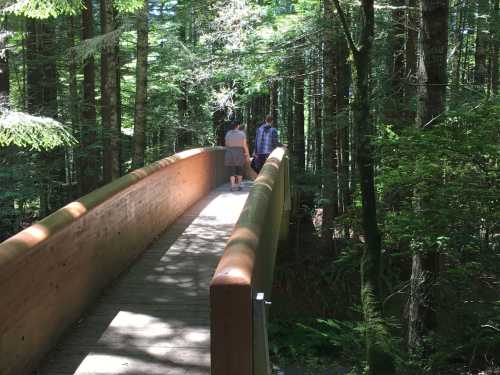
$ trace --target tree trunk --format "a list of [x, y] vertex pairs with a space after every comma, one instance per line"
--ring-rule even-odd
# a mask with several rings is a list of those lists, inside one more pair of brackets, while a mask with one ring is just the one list
[[460, 83], [460, 70], [462, 57], [463, 41], [463, 30], [465, 19], [466, 12], [465, 8], [467, 3], [465, 0], [465, 6], [460, 3], [457, 3], [456, 19], [454, 33], [454, 43], [456, 47], [453, 57], [452, 63], [452, 67], [451, 82], [454, 88], [458, 88]]
[[[0, 37], [0, 115], [9, 108], [10, 82], [10, 77], [8, 59], [8, 54], [6, 48], [8, 38]], [[0, 198], [0, 242], [12, 235], [14, 231], [15, 216], [16, 216], [14, 199], [10, 197], [2, 196]], [[13, 154], [13, 151], [11, 147], [0, 147], [0, 168], [2, 169], [10, 164], [9, 156]], [[13, 182], [9, 174], [4, 174], [2, 177], [2, 189], [7, 189], [8, 186], [12, 186]], [[4, 31], [0, 29], [0, 34]]]
[[[110, 57], [110, 54], [108, 50], [101, 50], [100, 65], [100, 91], [101, 95], [100, 100], [101, 117], [102, 137], [102, 154], [103, 176], [103, 182], [107, 183], [111, 181], [111, 162], [112, 158], [111, 154], [110, 139], [111, 132], [110, 123], [110, 116], [109, 99], [107, 91], [108, 84], [107, 81], [109, 76], [108, 69], [108, 61]], [[100, 0], [100, 20], [101, 34], [105, 33], [104, 29], [107, 22], [106, 3], [107, 0]]]
[[[296, 58], [296, 68], [295, 72], [296, 76], [294, 82], [295, 95], [294, 100], [294, 110], [295, 114], [294, 123], [294, 145], [293, 152], [295, 156], [295, 172], [300, 175], [304, 173], [305, 169], [305, 140], [304, 127], [305, 123], [304, 114], [304, 80], [305, 74], [304, 53], [302, 48], [298, 48], [296, 52], [298, 55]], [[299, 40], [299, 44], [303, 44], [303, 40]]]
[[188, 111], [189, 107], [187, 87], [188, 83], [184, 81], [180, 82], [180, 95], [177, 101], [178, 114], [179, 124], [177, 138], [177, 142], [176, 151], [181, 151], [190, 148], [192, 144], [192, 129], [188, 121]]
[[215, 136], [216, 136], [216, 145], [220, 146], [224, 146], [225, 140], [225, 130], [224, 122], [225, 114], [224, 110], [220, 109], [217, 109], [212, 115], [213, 128]]
[[[1, 35], [0, 40], [0, 114], [4, 108], [5, 109], [9, 108], [10, 77], [9, 73], [8, 52], [6, 48], [7, 44], [7, 38]], [[3, 30], [0, 29], [0, 36]]]
[[368, 368], [368, 375], [390, 375], [395, 374], [394, 360], [385, 343], [387, 339], [387, 333], [381, 321], [381, 292], [380, 288], [381, 272], [381, 236], [378, 228], [377, 219], [374, 173], [373, 147], [371, 143], [371, 138], [374, 133], [370, 112], [370, 84], [371, 66], [374, 31], [374, 0], [361, 0], [361, 25], [359, 47], [355, 45], [347, 25], [346, 17], [341, 8], [338, 0], [334, 0], [344, 31], [353, 55], [356, 70], [355, 89], [355, 97], [353, 105], [354, 122], [357, 139], [357, 146], [356, 155], [359, 172], [362, 204], [362, 226], [366, 244], [361, 259], [361, 297], [364, 319], [367, 326], [366, 341], [366, 352]]
[[498, 54], [500, 43], [500, 17], [499, 0], [493, 0], [491, 15], [491, 25], [490, 29], [491, 39], [490, 76], [490, 83], [489, 83], [491, 95], [496, 96], [498, 93], [499, 60], [499, 54]]
[[[304, 104], [307, 109], [307, 126], [305, 125], [307, 128], [306, 141], [306, 149], [305, 170], [313, 170], [314, 162], [314, 157], [315, 153], [313, 147], [315, 143], [311, 141], [314, 139], [313, 135], [315, 124], [313, 124], [314, 102], [314, 79], [310, 74], [307, 80], [307, 93], [305, 96], [305, 102]], [[314, 69], [312, 62], [308, 59], [306, 62], [306, 66]]]
[[289, 151], [292, 158], [292, 165], [293, 163], [293, 159], [295, 154], [294, 125], [294, 89], [293, 82], [287, 80], [285, 84], [286, 99], [287, 113], [287, 138]]
[[269, 112], [272, 117], [273, 117], [273, 121], [274, 127], [278, 128], [279, 126], [278, 109], [279, 108], [278, 104], [278, 82], [279, 81], [273, 80], [270, 87], [270, 108]]
[[[119, 158], [120, 152], [120, 134], [118, 110], [118, 99], [117, 90], [118, 86], [117, 77], [117, 57], [115, 45], [105, 48], [101, 52], [101, 99], [104, 146], [103, 153], [103, 174], [104, 182], [107, 183], [119, 177], [120, 173], [120, 162]], [[101, 33], [104, 35], [111, 33], [116, 29], [115, 16], [112, 0], [101, 0]]]
[[[28, 113], [44, 116], [56, 119], [58, 117], [57, 108], [57, 72], [55, 55], [55, 45], [56, 35], [54, 25], [49, 21], [44, 21], [28, 19], [27, 24], [27, 95]], [[39, 179], [40, 197], [40, 217], [44, 217], [62, 205], [59, 194], [51, 194], [56, 187], [57, 182], [65, 181], [64, 156], [64, 151], [60, 148], [52, 151], [42, 151], [39, 155]]]
[[489, 0], [478, 0], [477, 9], [478, 16], [476, 28], [476, 45], [475, 54], [474, 77], [474, 83], [477, 85], [485, 85], [487, 82], [488, 73], [487, 62], [487, 55], [489, 40], [489, 34], [487, 18], [489, 11]]
[[144, 166], [145, 152], [146, 109], [147, 93], [147, 68], [148, 46], [148, 0], [144, 0], [144, 7], [137, 12], [137, 54], [136, 77], [136, 90], [135, 107], [133, 149], [133, 153], [132, 162], [134, 167], [140, 167]]
[[[322, 121], [322, 112], [321, 89], [322, 85], [321, 70], [321, 61], [316, 67], [319, 71], [314, 74], [313, 84], [314, 86], [314, 118], [315, 130], [314, 134], [315, 152], [315, 172], [319, 174], [322, 169], [323, 159], [322, 147], [323, 149], [323, 137], [322, 130], [323, 126]], [[321, 54], [323, 52], [320, 50]]]
[[407, 0], [407, 6], [405, 26], [406, 30], [405, 53], [405, 76], [407, 81], [405, 88], [405, 102], [407, 106], [405, 113], [405, 124], [412, 124], [415, 120], [416, 113], [414, 109], [414, 105], [413, 101], [416, 96], [416, 88], [415, 84], [416, 80], [417, 64], [417, 48], [416, 48], [418, 36], [418, 6], [416, 0]]
[[405, 0], [391, 0], [391, 5], [394, 7], [392, 11], [392, 22], [389, 28], [388, 38], [390, 51], [387, 61], [389, 79], [388, 86], [387, 99], [384, 104], [384, 116], [387, 122], [392, 125], [398, 132], [403, 127], [404, 115], [407, 105], [405, 101], [404, 89], [405, 67], [405, 13], [403, 8], [405, 4]]
[[[68, 16], [67, 21], [67, 47], [69, 52], [68, 57], [68, 81], [69, 103], [70, 118], [73, 135], [76, 139], [79, 139], [80, 132], [79, 98], [77, 84], [77, 68], [76, 55], [74, 50], [75, 46], [75, 26], [76, 16]], [[67, 178], [69, 184], [73, 188], [75, 182], [81, 181], [79, 177], [77, 157], [78, 149], [74, 148], [68, 151], [68, 153], [72, 157], [68, 157]], [[76, 190], [76, 194], [78, 197], [83, 195], [79, 184], [77, 183]], [[77, 177], [75, 178], [75, 168]]]
[[336, 120], [337, 132], [338, 154], [339, 158], [338, 165], [339, 194], [340, 192], [339, 201], [339, 212], [345, 213], [351, 204], [351, 196], [349, 188], [349, 131], [350, 127], [349, 112], [348, 106], [349, 102], [350, 70], [348, 62], [348, 49], [347, 42], [340, 29], [337, 27], [335, 40], [336, 58]]
[[324, 140], [324, 146], [323, 169], [325, 173], [323, 184], [323, 208], [321, 233], [322, 245], [325, 250], [331, 252], [335, 252], [334, 245], [334, 221], [336, 216], [338, 216], [337, 159], [337, 134], [335, 125], [336, 106], [336, 63], [335, 42], [334, 9], [332, 0], [325, 0], [324, 6], [325, 18], [329, 20], [330, 27], [325, 31], [324, 54], [324, 94], [323, 98], [324, 116], [323, 128]]
[[[445, 108], [445, 98], [447, 79], [448, 10], [448, 0], [423, 0], [421, 4], [421, 28], [419, 36], [418, 98], [417, 105], [417, 126], [422, 129], [434, 126], [440, 121]], [[436, 249], [420, 249], [412, 256], [412, 270], [410, 286], [409, 319], [409, 331], [408, 342], [410, 351], [415, 355], [428, 353], [431, 349], [429, 345], [424, 345], [424, 337], [432, 333], [436, 328], [436, 315], [434, 309], [434, 288], [439, 272], [439, 255]], [[426, 202], [420, 201], [417, 194], [417, 200], [419, 205], [416, 209], [422, 212], [426, 210]]]
[[[81, 120], [80, 143], [77, 160], [78, 168], [78, 178], [81, 194], [86, 194], [94, 190], [98, 187], [99, 175], [99, 159], [97, 147], [97, 121], [95, 91], [95, 63], [92, 55], [84, 60], [83, 65], [83, 96]], [[91, 0], [85, 0], [85, 7], [82, 11], [82, 39], [90, 39], [94, 37], [93, 24], [93, 12]]]
[[[122, 144], [122, 135], [121, 131], [122, 127], [122, 112], [121, 89], [121, 79], [122, 75], [121, 68], [122, 65], [119, 42], [117, 42], [114, 49], [114, 57], [116, 64], [116, 111], [117, 123], [116, 127], [115, 134], [117, 134], [117, 143], [116, 147], [118, 150], [117, 164], [118, 163], [119, 176], [124, 175], [124, 167], [122, 162], [123, 158], [122, 151], [123, 153]], [[118, 12], [115, 12], [115, 21], [118, 17]], [[116, 23], [115, 28], [120, 27]], [[131, 156], [128, 158], [131, 159]]]

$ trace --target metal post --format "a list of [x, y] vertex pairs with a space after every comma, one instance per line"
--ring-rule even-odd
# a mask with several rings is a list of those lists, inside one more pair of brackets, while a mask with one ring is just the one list
[[253, 327], [253, 341], [254, 351], [253, 349], [254, 356], [253, 375], [271, 375], [267, 329], [266, 310], [266, 306], [271, 303], [264, 300], [264, 293], [257, 293], [253, 306], [253, 318], [254, 322]]

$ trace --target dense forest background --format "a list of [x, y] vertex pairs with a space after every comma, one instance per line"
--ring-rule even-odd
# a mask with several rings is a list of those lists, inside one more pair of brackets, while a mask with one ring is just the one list
[[138, 167], [187, 148], [222, 144], [226, 125], [236, 117], [245, 124], [251, 147], [256, 128], [271, 113], [292, 161], [293, 227], [287, 248], [280, 252], [273, 301], [270, 350], [275, 366], [344, 369], [353, 374], [500, 374], [500, 302], [499, 143], [498, 56], [500, 25], [499, 0], [342, 0], [96, 0], [1, 0], [0, 23], [0, 241], [5, 239], [68, 203]]

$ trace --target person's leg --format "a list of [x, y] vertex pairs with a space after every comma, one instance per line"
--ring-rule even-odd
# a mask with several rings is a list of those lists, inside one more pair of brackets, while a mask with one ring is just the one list
[[258, 158], [258, 163], [257, 161], [258, 168], [258, 172], [256, 173], [260, 173], [260, 172], [266, 161], [269, 155], [270, 154], [258, 154], [257, 156]]
[[235, 167], [235, 172], [234, 170], [236, 186], [239, 189], [237, 190], [241, 190], [240, 184], [241, 184], [243, 176], [243, 168], [242, 166], [239, 166]]
[[229, 168], [230, 176], [229, 180], [230, 182], [230, 190], [233, 191], [236, 187], [236, 171], [234, 166], [230, 166]]
[[255, 155], [256, 161], [255, 163], [256, 169], [255, 169], [257, 174], [259, 174], [261, 170], [262, 166], [261, 161], [262, 159], [260, 154]]

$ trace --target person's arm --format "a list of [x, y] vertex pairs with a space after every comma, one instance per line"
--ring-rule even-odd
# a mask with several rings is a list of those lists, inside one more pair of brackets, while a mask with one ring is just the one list
[[259, 129], [261, 128], [257, 128], [256, 133], [254, 144], [254, 148], [253, 153], [254, 157], [257, 153], [258, 142], [259, 134]]
[[280, 145], [278, 141], [278, 133], [276, 129], [274, 128], [272, 128], [271, 131], [272, 131], [271, 135], [271, 139], [272, 149], [274, 149]]
[[246, 137], [245, 138], [243, 144], [244, 152], [247, 159], [249, 159], [250, 156], [249, 151], [248, 145]]

